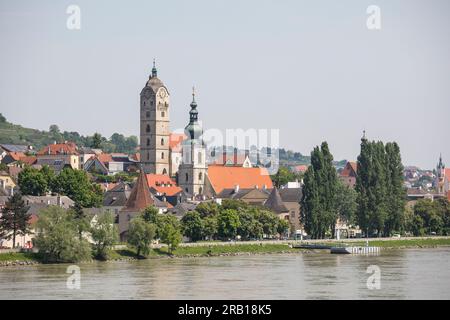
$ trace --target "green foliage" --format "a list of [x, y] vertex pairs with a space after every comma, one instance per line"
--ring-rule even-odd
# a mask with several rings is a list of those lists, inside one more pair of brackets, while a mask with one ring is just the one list
[[157, 229], [156, 233], [161, 242], [167, 244], [169, 248], [170, 254], [178, 246], [182, 239], [181, 229], [181, 225], [177, 218], [170, 214], [157, 215], [156, 223]]
[[183, 217], [181, 221], [182, 223], [183, 235], [190, 238], [193, 241], [197, 241], [202, 239], [204, 234], [204, 223], [200, 214], [196, 211], [193, 211], [189, 212]]
[[69, 168], [64, 168], [61, 172], [55, 179], [54, 187], [53, 191], [62, 195], [65, 195], [72, 199], [76, 203], [85, 208], [102, 206], [102, 192], [99, 186], [90, 182], [87, 172], [80, 170], [76, 170]]
[[414, 207], [414, 216], [411, 230], [414, 235], [421, 235], [435, 233], [438, 235], [450, 235], [450, 205], [447, 199], [443, 198], [433, 201], [426, 199], [422, 199], [418, 200]]
[[203, 219], [203, 236], [208, 239], [210, 240], [214, 240], [217, 235], [218, 231], [218, 222], [217, 215], [213, 216], [208, 216], [204, 218]]
[[37, 225], [38, 234], [35, 240], [35, 244], [43, 258], [47, 262], [76, 262], [86, 260], [91, 258], [91, 248], [88, 242], [84, 239], [79, 237], [78, 230], [77, 219], [74, 219], [74, 210], [66, 210], [60, 207], [55, 206], [51, 206], [41, 211]]
[[238, 228], [240, 227], [240, 223], [239, 216], [236, 210], [232, 209], [225, 209], [220, 212], [218, 216], [218, 236], [223, 239], [234, 239], [237, 235]]
[[403, 167], [401, 162], [400, 149], [396, 143], [389, 143], [385, 145], [381, 142], [369, 141], [363, 137], [361, 144], [361, 151], [358, 157], [358, 172], [356, 185], [358, 208], [357, 213], [359, 226], [370, 235], [374, 233], [381, 235], [389, 236], [395, 231], [400, 231], [404, 226], [400, 225], [404, 219], [405, 195], [405, 191], [403, 187]]
[[101, 149], [102, 147], [103, 140], [102, 135], [96, 132], [93, 136], [92, 138], [91, 145], [90, 145], [92, 148]]
[[15, 247], [16, 241], [16, 236], [21, 235], [29, 234], [30, 232], [29, 224], [30, 214], [27, 213], [29, 208], [25, 204], [20, 193], [17, 192], [6, 201], [5, 205], [1, 211], [0, 220], [0, 238], [4, 238], [8, 240], [13, 238], [13, 247]]
[[137, 256], [141, 256], [146, 257], [150, 252], [150, 246], [156, 234], [156, 226], [153, 224], [146, 221], [140, 216], [133, 218], [130, 222], [127, 238], [129, 244], [135, 247], [137, 252]]
[[154, 206], [148, 206], [148, 207], [144, 209], [142, 213], [142, 217], [146, 222], [155, 224], [157, 223], [158, 215], [158, 209]]
[[280, 167], [275, 175], [272, 175], [271, 178], [276, 187], [279, 188], [283, 185], [296, 180], [300, 180], [303, 176], [301, 173], [297, 174], [293, 172], [286, 167]]
[[[38, 150], [45, 146], [54, 142], [72, 141], [73, 142], [80, 146], [88, 147], [92, 145], [93, 136], [83, 136], [76, 132], [61, 131], [57, 125], [51, 125], [48, 131], [43, 131], [27, 128], [7, 122], [5, 118], [0, 113], [0, 142], [7, 144], [20, 144], [33, 145]], [[102, 146], [105, 152], [109, 153], [113, 152], [134, 153], [138, 144], [138, 140], [136, 136], [125, 137], [117, 133], [114, 133], [110, 140], [102, 139]], [[122, 144], [116, 137], [118, 136], [122, 137], [124, 142]]]
[[94, 242], [95, 254], [96, 258], [103, 260], [107, 260], [108, 254], [112, 248], [114, 244], [118, 241], [118, 231], [117, 227], [114, 223], [114, 216], [109, 212], [105, 212], [98, 216], [96, 223], [92, 226], [91, 231], [91, 235]]
[[338, 180], [337, 184], [336, 193], [336, 209], [338, 213], [340, 220], [348, 224], [354, 224], [355, 220], [356, 213], [357, 207], [357, 195], [356, 191], [352, 188], [344, 184], [342, 181]]
[[305, 174], [304, 179], [303, 195], [301, 201], [301, 220], [308, 234], [313, 238], [323, 238], [328, 234], [334, 234], [334, 230], [336, 222], [338, 216], [336, 200], [336, 195], [338, 186], [336, 170], [333, 165], [333, 157], [329, 151], [328, 144], [324, 141], [320, 147], [315, 147], [311, 154], [311, 164], [308, 168]]
[[49, 190], [49, 182], [45, 174], [39, 170], [31, 167], [27, 166], [18, 174], [18, 184], [21, 191], [24, 195], [41, 196], [46, 194]]
[[200, 214], [202, 218], [210, 216], [215, 216], [219, 213], [220, 209], [218, 204], [214, 202], [203, 202], [199, 204], [198, 204], [196, 208], [196, 211]]

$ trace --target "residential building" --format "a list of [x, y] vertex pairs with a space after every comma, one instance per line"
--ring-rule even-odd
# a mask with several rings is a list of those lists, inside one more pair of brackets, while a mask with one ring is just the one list
[[0, 171], [0, 187], [5, 190], [10, 194], [11, 194], [11, 189], [13, 189], [16, 187], [16, 183], [14, 181], [11, 177], [9, 173], [5, 171]]
[[287, 187], [278, 190], [282, 201], [285, 206], [289, 211], [289, 221], [292, 227], [292, 231], [299, 233], [302, 228], [300, 221], [300, 201], [302, 197], [302, 189], [298, 187]]
[[56, 143], [51, 144], [41, 149], [37, 154], [37, 160], [36, 164], [41, 165], [47, 165], [53, 169], [57, 172], [59, 172], [65, 167], [70, 167], [74, 169], [80, 169], [79, 156], [76, 144], [72, 142]]
[[120, 172], [133, 172], [137, 171], [138, 161], [133, 157], [126, 154], [121, 153], [117, 153], [107, 154], [102, 153], [91, 157], [92, 158], [88, 159], [84, 165], [84, 170], [89, 172], [102, 174], [105, 175], [113, 175]]
[[349, 187], [354, 188], [356, 184], [357, 170], [357, 163], [348, 161], [345, 166], [340, 173], [339, 176], [342, 182]]
[[279, 218], [285, 220], [289, 221], [290, 215], [289, 217], [290, 212], [283, 202], [279, 193], [278, 189], [274, 187], [271, 192], [268, 198], [264, 204], [264, 206], [272, 211], [277, 214]]
[[215, 197], [221, 193], [225, 189], [234, 189], [237, 187], [240, 189], [272, 189], [273, 185], [268, 171], [266, 168], [258, 167], [253, 167], [249, 168], [237, 166], [209, 165], [207, 171], [207, 178], [205, 182], [205, 195], [211, 197]]
[[180, 164], [181, 166], [182, 160], [182, 142], [188, 137], [184, 134], [171, 133], [169, 137], [169, 151], [170, 177], [175, 178], [176, 178], [178, 171]]
[[182, 191], [182, 189], [176, 185], [175, 181], [167, 175], [159, 174], [147, 174], [147, 179], [148, 185], [150, 192], [160, 200], [166, 202], [172, 206], [175, 206], [179, 201], [179, 195]]
[[271, 190], [264, 188], [240, 188], [239, 185], [236, 185], [235, 188], [228, 188], [224, 189], [217, 195], [217, 199], [230, 199], [239, 200], [247, 203], [253, 205], [257, 205], [262, 206], [266, 201], [269, 197]]
[[167, 89], [163, 83], [157, 76], [157, 70], [154, 62], [151, 76], [142, 90], [140, 96], [140, 157], [145, 173], [162, 174], [169, 174], [170, 170], [169, 165], [169, 115], [170, 95]]

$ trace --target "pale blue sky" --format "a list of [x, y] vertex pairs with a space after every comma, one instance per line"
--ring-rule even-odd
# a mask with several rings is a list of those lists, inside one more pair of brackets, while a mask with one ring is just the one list
[[[26, 1], [0, 0], [0, 110], [10, 121], [45, 130], [54, 122], [63, 130], [92, 134], [97, 131], [108, 137], [114, 132], [138, 135], [139, 94], [149, 75], [153, 57], [157, 59], [158, 73], [171, 93], [171, 129], [184, 127], [187, 123], [192, 84], [196, 85], [199, 114], [206, 128], [280, 128], [280, 145], [308, 155], [314, 146], [327, 139], [336, 159], [355, 159], [359, 151], [359, 141], [364, 128], [370, 139], [399, 142], [405, 164], [434, 167], [441, 151], [445, 162], [450, 163], [449, 137], [450, 83], [450, 1], [400, 0], [380, 1], [370, 0], [272, 1], [202, 0], [180, 1]], [[381, 7], [382, 30], [370, 32], [366, 27], [366, 9], [371, 3]], [[71, 3], [81, 7], [81, 31], [69, 31], [66, 27], [66, 8]]]

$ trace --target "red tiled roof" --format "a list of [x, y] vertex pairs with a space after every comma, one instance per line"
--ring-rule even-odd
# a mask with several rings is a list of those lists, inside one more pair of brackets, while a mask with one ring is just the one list
[[11, 157], [12, 158], [16, 161], [20, 160], [20, 158], [22, 158], [26, 156], [23, 152], [9, 152], [9, 154]]
[[148, 187], [155, 189], [158, 193], [162, 194], [166, 194], [167, 196], [171, 196], [176, 194], [182, 191], [182, 189], [176, 185], [175, 181], [172, 180], [169, 176], [161, 174], [147, 174]]
[[348, 161], [346, 165], [342, 171], [340, 175], [343, 177], [356, 177], [357, 169], [357, 164], [356, 162], [352, 162]]
[[146, 175], [143, 170], [141, 170], [137, 180], [132, 190], [124, 208], [122, 209], [125, 211], [138, 212], [154, 204], [155, 202], [149, 190]]
[[241, 188], [255, 188], [256, 185], [259, 188], [264, 188], [264, 186], [268, 189], [272, 189], [273, 187], [272, 181], [266, 168], [248, 168], [233, 166], [212, 165], [208, 167], [208, 177], [214, 190], [217, 194], [226, 188], [234, 188], [237, 184]]
[[181, 151], [182, 147], [181, 143], [188, 137], [184, 134], [170, 133], [169, 140], [169, 147], [172, 151], [179, 152]]
[[66, 142], [68, 143], [63, 143], [51, 144], [41, 149], [37, 154], [40, 155], [47, 155], [51, 154], [52, 155], [67, 154], [74, 155], [78, 154], [77, 150], [77, 146], [72, 142]]
[[112, 156], [113, 155], [104, 153], [97, 155], [98, 160], [103, 163], [108, 163], [113, 161]]
[[294, 171], [298, 172], [302, 172], [302, 173], [306, 172], [307, 168], [308, 170], [308, 165], [298, 165], [294, 167]]
[[232, 154], [226, 153], [225, 164], [223, 158], [223, 154], [217, 154], [214, 160], [211, 164], [214, 165], [223, 165], [228, 163], [231, 165], [243, 165], [245, 160], [246, 160], [246, 156], [242, 154], [238, 154], [236, 157], [236, 164], [234, 158], [234, 154]]
[[26, 164], [31, 165], [35, 164], [37, 160], [37, 157], [35, 156], [24, 156], [19, 159], [20, 161]]

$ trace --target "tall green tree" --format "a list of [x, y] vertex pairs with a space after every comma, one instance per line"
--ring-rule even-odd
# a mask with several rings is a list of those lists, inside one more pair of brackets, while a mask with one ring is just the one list
[[40, 196], [44, 195], [49, 191], [49, 187], [48, 182], [46, 176], [42, 172], [37, 169], [33, 168], [27, 165], [18, 175], [18, 183], [21, 193], [24, 195]]
[[64, 168], [55, 180], [55, 188], [54, 192], [67, 196], [73, 200], [83, 208], [94, 207], [99, 207], [102, 203], [102, 192], [99, 186], [91, 182], [86, 172], [82, 170], [78, 170], [69, 168]]
[[93, 148], [100, 149], [102, 146], [103, 140], [102, 135], [96, 132], [92, 137], [92, 141], [91, 146]]
[[237, 236], [237, 232], [240, 225], [239, 216], [237, 211], [232, 209], [225, 209], [220, 212], [218, 216], [218, 236], [224, 240], [229, 239], [233, 239]]
[[16, 245], [16, 237], [19, 235], [25, 235], [30, 233], [29, 220], [31, 215], [27, 213], [29, 208], [25, 204], [20, 193], [17, 192], [7, 200], [1, 214], [0, 219], [0, 238], [4, 238], [8, 240], [12, 239], [13, 243], [13, 249]]
[[357, 195], [356, 191], [352, 188], [344, 184], [342, 181], [338, 180], [336, 192], [336, 208], [340, 221], [344, 222], [347, 224], [354, 224], [356, 218], [357, 204]]
[[156, 233], [156, 225], [148, 222], [143, 219], [142, 216], [137, 216], [130, 221], [130, 223], [127, 238], [128, 243], [135, 247], [137, 252], [137, 257], [146, 257], [150, 252], [150, 247], [152, 242], [155, 237]]
[[204, 224], [200, 214], [196, 211], [191, 211], [186, 214], [181, 220], [183, 232], [184, 235], [189, 238], [194, 242], [202, 239], [203, 238], [204, 228]]
[[327, 142], [323, 142], [320, 147], [315, 147], [311, 154], [311, 164], [305, 174], [304, 179], [303, 195], [301, 201], [301, 220], [308, 234], [313, 238], [323, 238], [327, 235], [334, 234], [335, 225], [338, 215], [336, 208], [337, 174], [333, 164], [333, 157], [329, 150]]
[[39, 250], [39, 252], [47, 262], [75, 262], [87, 260], [91, 258], [91, 247], [87, 240], [79, 237], [78, 231], [77, 220], [73, 218], [73, 210], [66, 210], [57, 206], [52, 206], [40, 211], [39, 219], [37, 223], [37, 228], [38, 232], [35, 241], [36, 246]]
[[118, 241], [119, 236], [117, 227], [114, 223], [114, 216], [109, 212], [104, 212], [98, 216], [96, 221], [91, 228], [91, 235], [94, 242], [95, 256], [100, 259], [106, 260], [110, 251], [115, 243]]
[[387, 188], [387, 217], [384, 230], [384, 235], [389, 235], [396, 231], [401, 232], [404, 227], [402, 223], [405, 214], [406, 194], [406, 190], [403, 184], [404, 180], [403, 173], [404, 168], [401, 159], [400, 149], [397, 143], [393, 142], [394, 143], [387, 143], [385, 147], [387, 164], [387, 179], [388, 183]]

